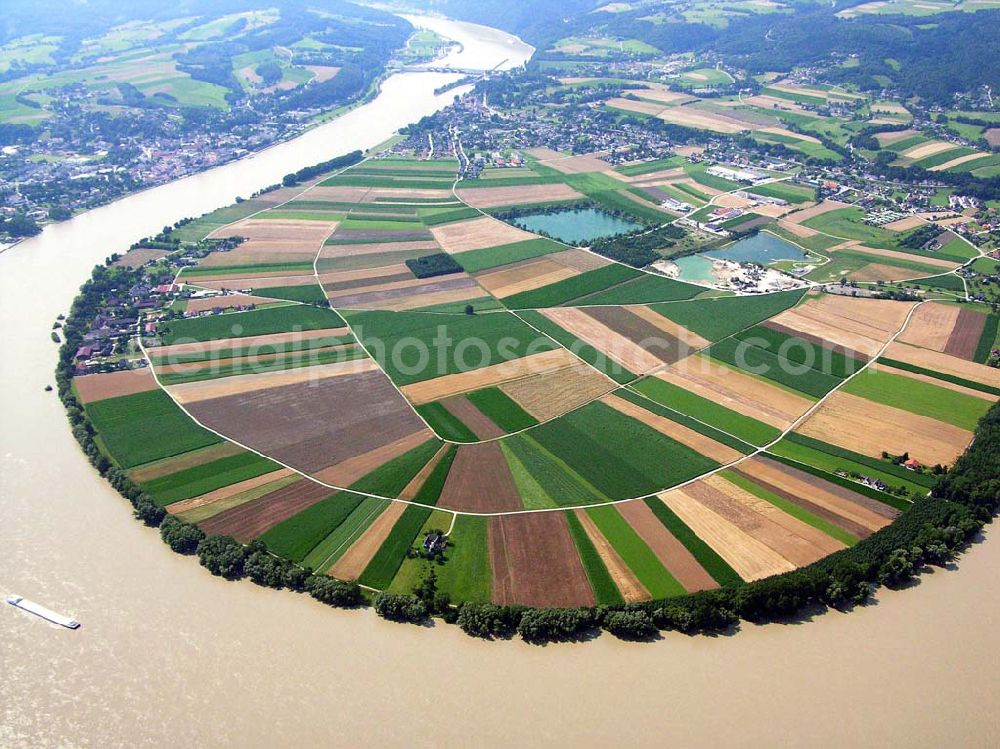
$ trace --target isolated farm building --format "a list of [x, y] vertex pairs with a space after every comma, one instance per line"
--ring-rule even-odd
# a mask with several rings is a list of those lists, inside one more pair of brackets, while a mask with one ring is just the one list
[[424, 550], [429, 554], [434, 554], [445, 549], [447, 542], [446, 535], [435, 533], [429, 533], [425, 538], [423, 545]]
[[917, 471], [921, 470], [922, 466], [920, 462], [913, 458], [909, 458], [908, 460], [904, 461], [903, 466], [908, 469], [912, 471]]

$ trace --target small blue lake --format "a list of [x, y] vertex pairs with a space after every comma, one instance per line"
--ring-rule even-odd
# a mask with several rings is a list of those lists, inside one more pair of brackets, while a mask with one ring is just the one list
[[541, 232], [569, 244], [578, 245], [585, 245], [594, 240], [632, 231], [641, 228], [640, 224], [635, 223], [594, 208], [569, 209], [556, 212], [525, 215], [510, 220], [510, 222], [528, 231]]
[[743, 263], [751, 262], [765, 266], [773, 262], [781, 260], [802, 260], [806, 255], [802, 250], [793, 244], [769, 233], [761, 232], [753, 236], [737, 241], [733, 245], [719, 250], [709, 251], [702, 254], [712, 258], [721, 259]]

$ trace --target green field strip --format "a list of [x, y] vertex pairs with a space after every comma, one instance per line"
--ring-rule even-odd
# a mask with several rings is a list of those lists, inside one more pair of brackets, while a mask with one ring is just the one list
[[[388, 588], [389, 593], [408, 594], [422, 581], [428, 570], [433, 569], [437, 577], [438, 590], [448, 594], [453, 601], [489, 602], [491, 597], [492, 575], [489, 558], [488, 531], [489, 519], [485, 517], [465, 516], [456, 516], [448, 542], [444, 563], [433, 562], [419, 557], [406, 557]], [[451, 515], [442, 511], [433, 511], [417, 535], [418, 539], [432, 529], [447, 529]]]
[[674, 440], [602, 403], [594, 402], [559, 418], [536, 427], [530, 433], [532, 439], [566, 464], [599, 491], [613, 500], [640, 496], [693, 478], [717, 467], [717, 463]]
[[816, 201], [816, 192], [815, 188], [797, 185], [781, 181], [779, 182], [769, 183], [748, 188], [748, 192], [758, 195], [783, 199], [791, 203], [798, 204]]
[[307, 221], [332, 222], [343, 220], [345, 214], [316, 211], [300, 211], [286, 210], [280, 213], [275, 213], [267, 211], [255, 216], [255, 220], [290, 220]]
[[515, 401], [497, 387], [491, 387], [466, 394], [466, 398], [482, 413], [490, 419], [495, 424], [507, 432], [516, 432], [537, 425], [538, 421], [528, 413]]
[[663, 417], [727, 446], [744, 454], [749, 454], [755, 451], [755, 446], [714, 427], [666, 406], [653, 399], [644, 396], [627, 388], [616, 391], [616, 395], [637, 405], [650, 412]]
[[295, 369], [332, 363], [346, 362], [366, 358], [367, 355], [361, 347], [354, 344], [327, 349], [317, 349], [285, 355], [272, 361], [259, 361], [253, 357], [231, 364], [219, 367], [212, 366], [184, 373], [171, 373], [157, 374], [162, 385], [167, 386], [247, 374], [254, 374]]
[[[507, 311], [480, 315], [449, 315], [378, 311], [344, 312], [358, 337], [395, 383], [401, 386], [497, 364], [559, 347], [556, 343], [540, 338], [537, 332], [516, 316]], [[451, 346], [444, 346], [444, 356], [437, 356], [442, 351], [434, 342], [444, 337], [451, 340]], [[466, 340], [473, 340], [478, 345], [459, 356], [460, 350]]]
[[682, 166], [687, 160], [681, 156], [672, 156], [670, 157], [634, 164], [626, 165], [622, 165], [615, 167], [615, 171], [627, 176], [637, 176], [670, 169]]
[[[941, 275], [941, 267], [924, 264], [917, 262], [893, 257], [889, 258], [882, 256], [870, 254], [854, 250], [835, 250], [835, 257], [847, 258], [875, 264], [886, 265], [921, 274], [925, 276]], [[907, 275], [900, 272], [901, 276]], [[957, 263], [963, 262], [959, 259]], [[895, 279], [883, 279], [887, 280], [897, 280]]]
[[[510, 442], [505, 440], [499, 444], [525, 509], [530, 510], [549, 509], [559, 506], [555, 501], [536, 479], [518, 456]], [[520, 441], [516, 444], [524, 445]]]
[[546, 238], [538, 238], [494, 247], [465, 251], [455, 255], [457, 261], [470, 273], [474, 273], [521, 261], [553, 253], [567, 251], [566, 246]]
[[433, 456], [442, 443], [433, 438], [381, 466], [352, 484], [349, 491], [338, 492], [273, 527], [260, 537], [272, 551], [298, 563], [352, 514], [365, 497], [353, 492], [362, 492], [387, 496], [397, 496]]
[[682, 586], [663, 565], [655, 554], [621, 515], [613, 505], [585, 509], [585, 511], [617, 553], [655, 600], [686, 595], [687, 591]]
[[714, 344], [707, 351], [707, 355], [715, 360], [756, 377], [817, 398], [822, 397], [842, 383], [842, 379], [810, 368], [799, 371], [803, 366], [794, 364], [776, 354], [733, 338], [729, 338]]
[[457, 187], [462, 190], [469, 189], [496, 187], [529, 186], [565, 183], [566, 175], [559, 173], [554, 175], [513, 177], [503, 177], [484, 179], [462, 180]]
[[426, 306], [412, 309], [411, 312], [429, 312], [451, 314], [465, 313], [467, 307], [470, 305], [475, 313], [496, 311], [505, 309], [501, 303], [493, 297], [486, 296], [472, 299]]
[[877, 471], [887, 477], [901, 480], [912, 485], [915, 491], [925, 490], [933, 488], [939, 479], [935, 476], [915, 472], [887, 461], [851, 451], [796, 432], [791, 432], [779, 443], [770, 449], [778, 448], [787, 442], [809, 449], [814, 454], [818, 452], [836, 458], [841, 458], [856, 465]]
[[222, 442], [222, 438], [198, 425], [162, 390], [158, 389], [140, 393], [101, 400], [84, 405], [84, 410], [97, 432], [104, 447], [117, 464], [126, 470], [151, 462]]
[[502, 442], [503, 452], [515, 459], [516, 463], [509, 462], [515, 479], [526, 509], [541, 508], [555, 506], [575, 506], [609, 501], [609, 497], [589, 482], [560, 458], [541, 445], [528, 434], [523, 434]]
[[721, 297], [649, 306], [656, 312], [710, 341], [717, 341], [766, 320], [795, 305], [805, 295], [805, 289], [750, 297]]
[[299, 341], [270, 344], [256, 344], [252, 346], [187, 354], [172, 354], [168, 356], [156, 356], [156, 348], [148, 349], [148, 357], [153, 365], [164, 365], [198, 363], [205, 363], [217, 360], [284, 353], [294, 353], [353, 343], [355, 339], [351, 334], [341, 336], [328, 336]]
[[552, 321], [539, 312], [531, 310], [527, 310], [516, 313], [528, 323], [553, 339], [581, 359], [620, 384], [625, 384], [636, 380], [638, 376], [623, 367], [589, 344], [581, 340]]
[[653, 274], [645, 274], [638, 278], [599, 292], [576, 299], [573, 305], [616, 305], [641, 304], [687, 300], [703, 292], [705, 287], [689, 284]]
[[788, 500], [773, 493], [751, 481], [736, 472], [727, 470], [722, 472], [721, 476], [728, 481], [755, 496], [773, 505], [780, 510], [802, 522], [817, 529], [847, 546], [854, 546], [860, 539], [856, 536]]
[[175, 502], [204, 494], [267, 473], [279, 470], [281, 466], [266, 458], [252, 452], [247, 451], [160, 477], [141, 484], [140, 488], [151, 497], [157, 505], [166, 506]]
[[311, 330], [344, 327], [345, 321], [334, 311], [305, 305], [291, 305], [274, 308], [176, 320], [160, 326], [160, 339], [165, 346], [176, 342], [203, 341], [281, 333], [296, 330]]
[[658, 497], [647, 497], [644, 501], [658, 519], [677, 540], [685, 547], [712, 578], [722, 586], [738, 586], [744, 584], [742, 578], [731, 568], [729, 564], [695, 533]]
[[503, 299], [505, 305], [512, 309], [528, 309], [564, 305], [577, 299], [609, 288], [640, 276], [642, 272], [619, 264], [613, 264], [574, 276], [534, 290], [518, 293]]
[[670, 409], [702, 422], [711, 427], [734, 436], [741, 441], [759, 447], [769, 443], [780, 435], [780, 430], [776, 428], [690, 392], [678, 386], [655, 377], [647, 377], [630, 386], [636, 391]]
[[783, 351], [783, 359], [798, 365], [807, 366], [841, 379], [848, 377], [861, 369], [866, 362], [847, 356], [834, 348], [834, 344], [824, 347], [798, 336], [778, 331], [763, 325], [758, 325], [733, 335], [735, 339], [746, 342], [772, 352]]
[[916, 284], [922, 287], [937, 288], [955, 292], [964, 295], [965, 291], [965, 286], [961, 277], [955, 274], [943, 274], [927, 278], [921, 278]]
[[480, 440], [477, 436], [467, 425], [454, 415], [440, 402], [433, 402], [414, 407], [418, 413], [439, 436], [450, 441], [471, 443]]
[[471, 208], [463, 208], [449, 209], [433, 213], [424, 213], [424, 211], [429, 211], [432, 209], [422, 209], [418, 214], [425, 226], [437, 226], [449, 223], [471, 219], [475, 218], [481, 215], [478, 209]]
[[414, 502], [424, 506], [408, 505], [397, 521], [387, 537], [359, 577], [359, 583], [379, 590], [388, 588], [423, 526], [431, 515], [433, 506], [437, 503], [451, 467], [456, 451], [453, 447], [435, 467], [414, 498]]
[[449, 192], [454, 182], [454, 178], [440, 179], [396, 179], [374, 175], [361, 175], [353, 176], [346, 174], [325, 180], [319, 184], [324, 187], [341, 186], [384, 188], [419, 189], [436, 189]]
[[[1000, 326], [1000, 315], [992, 314], [988, 315], [979, 341], [974, 356], [974, 361], [981, 363], [985, 363], [988, 359], [993, 349], [996, 348], [996, 343]], [[985, 392], [993, 392], [994, 388], [990, 390]]]
[[1000, 388], [995, 387], [976, 381], [941, 372], [885, 357], [880, 357], [877, 362], [894, 368], [927, 376], [943, 381], [969, 388], [1000, 397]]
[[302, 565], [321, 573], [331, 568], [360, 536], [368, 529], [375, 520], [390, 504], [389, 500], [367, 497], [362, 500], [333, 531], [310, 551], [301, 561]]
[[317, 283], [296, 286], [274, 287], [269, 287], [254, 289], [253, 294], [256, 296], [295, 301], [310, 304], [326, 304], [326, 296], [321, 286]]
[[575, 544], [596, 601], [597, 605], [615, 605], [625, 603], [624, 599], [599, 554], [576, 515], [572, 511], [565, 514], [571, 536]]
[[989, 409], [992, 404], [987, 400], [887, 371], [870, 369], [846, 383], [842, 388], [844, 392], [882, 404], [941, 421], [970, 431], [974, 430], [979, 420]]
[[850, 479], [838, 476], [830, 472], [801, 461], [771, 452], [765, 452], [764, 456], [788, 466], [810, 474], [825, 481], [837, 485], [895, 508], [904, 511], [910, 507], [912, 503], [909, 499], [902, 498], [864, 485]]

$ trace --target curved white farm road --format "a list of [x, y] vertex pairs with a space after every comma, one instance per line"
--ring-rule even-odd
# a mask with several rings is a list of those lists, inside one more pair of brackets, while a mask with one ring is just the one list
[[[384, 622], [371, 612], [335, 612], [303, 596], [221, 581], [159, 543], [156, 533], [132, 521], [128, 507], [89, 466], [69, 433], [60, 403], [42, 387], [50, 381], [56, 353], [47, 330], [96, 261], [167, 222], [223, 204], [266, 183], [241, 180], [220, 188], [193, 179], [186, 185], [204, 185], [204, 201], [187, 201], [185, 186], [94, 212], [0, 255], [0, 414], [0, 591], [20, 593], [77, 617], [84, 626], [75, 632], [49, 626], [4, 604], [0, 609], [0, 746], [352, 746], [477, 745], [820, 746], [846, 745], [987, 746], [996, 742], [1000, 677], [992, 662], [994, 623], [1000, 616], [1000, 543], [993, 539], [972, 549], [957, 571], [929, 574], [913, 591], [880, 593], [880, 604], [848, 615], [828, 614], [805, 626], [748, 626], [737, 637], [693, 638], [671, 634], [658, 644], [624, 644], [608, 636], [586, 644], [536, 648], [519, 642], [485, 644], [444, 625], [434, 631]], [[272, 182], [293, 165], [280, 165], [265, 176]]]

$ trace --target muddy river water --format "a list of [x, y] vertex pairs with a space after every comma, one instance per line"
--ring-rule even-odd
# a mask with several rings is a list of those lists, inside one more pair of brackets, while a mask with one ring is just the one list
[[[415, 72], [390, 78], [377, 99], [328, 125], [246, 160], [130, 197], [56, 226], [0, 255], [0, 593], [16, 592], [78, 618], [84, 625], [77, 632], [56, 628], [5, 605], [0, 608], [0, 746], [237, 746], [477, 745], [672, 746], [995, 745], [998, 723], [995, 629], [1000, 613], [1000, 542], [995, 538], [977, 544], [957, 569], [925, 575], [912, 591], [880, 593], [878, 604], [847, 615], [832, 612], [798, 625], [745, 626], [737, 636], [691, 638], [670, 633], [654, 644], [626, 644], [606, 635], [588, 643], [534, 647], [518, 642], [487, 643], [468, 638], [453, 626], [415, 627], [385, 623], [369, 611], [337, 612], [302, 596], [214, 579], [192, 559], [176, 555], [130, 516], [129, 507], [92, 471], [72, 438], [56, 395], [42, 390], [50, 382], [57, 352], [48, 332], [96, 261], [171, 222], [227, 204], [300, 167], [381, 141], [399, 127], [445, 105], [455, 94], [432, 95], [448, 75]], [[428, 24], [463, 43], [454, 65], [518, 64], [531, 49], [496, 30], [433, 19]]]

